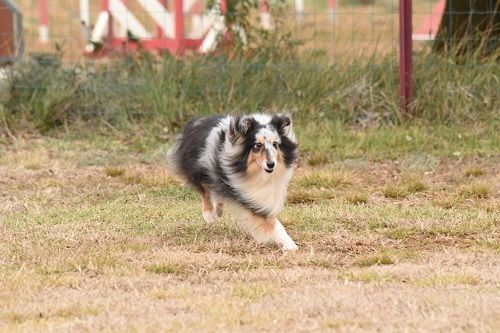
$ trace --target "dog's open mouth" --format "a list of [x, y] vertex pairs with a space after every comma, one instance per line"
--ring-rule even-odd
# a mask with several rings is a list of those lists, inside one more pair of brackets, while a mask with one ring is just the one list
[[268, 173], [272, 173], [273, 171], [273, 169], [263, 169]]

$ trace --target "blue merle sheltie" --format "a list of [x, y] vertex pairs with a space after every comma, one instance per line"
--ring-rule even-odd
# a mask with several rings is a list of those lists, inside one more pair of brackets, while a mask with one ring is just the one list
[[181, 177], [202, 195], [202, 214], [207, 223], [214, 223], [222, 213], [225, 202], [235, 207], [244, 226], [258, 243], [274, 242], [286, 250], [296, 250], [297, 246], [287, 233], [277, 217], [283, 208], [285, 202], [287, 188], [293, 174], [297, 153], [297, 142], [293, 131], [291, 118], [286, 115], [253, 114], [242, 116], [216, 116], [197, 119], [188, 122], [168, 156], [168, 166], [171, 171]]

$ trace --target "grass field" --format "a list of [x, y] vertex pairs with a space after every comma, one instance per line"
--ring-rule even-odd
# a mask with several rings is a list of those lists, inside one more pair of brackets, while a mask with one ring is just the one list
[[[209, 227], [202, 221], [199, 196], [168, 175], [163, 163], [169, 140], [125, 140], [109, 137], [68, 138], [20, 136], [0, 144], [0, 331], [263, 331], [470, 331], [494, 332], [500, 325], [500, 260], [498, 135], [462, 128], [447, 132], [441, 128], [415, 126], [358, 130], [341, 125], [328, 129], [298, 127], [302, 153], [281, 220], [300, 248], [296, 253], [284, 253], [275, 246], [258, 246], [242, 231], [230, 212], [217, 224]], [[317, 132], [330, 133], [311, 141], [308, 135]]]
[[[414, 97], [409, 115], [399, 109], [397, 57], [397, 0], [376, 1], [374, 6], [360, 6], [340, 0], [335, 23], [326, 17], [326, 1], [306, 1], [308, 12], [300, 25], [290, 11], [284, 26], [303, 42], [297, 49], [269, 35], [256, 50], [207, 57], [157, 58], [142, 54], [102, 61], [83, 61], [77, 1], [51, 1], [51, 34], [64, 52], [26, 56], [0, 84], [0, 332], [135, 331], [272, 332], [347, 331], [420, 332], [496, 332], [500, 326], [500, 121], [499, 53], [487, 59], [477, 55], [456, 59], [430, 53], [415, 44]], [[281, 220], [300, 250], [284, 254], [278, 247], [258, 245], [243, 231], [229, 210], [217, 225], [207, 226], [201, 216], [201, 198], [165, 171], [164, 158], [175, 133], [192, 116], [258, 111], [292, 113], [300, 144], [300, 159]], [[18, 1], [24, 12], [27, 52], [53, 50], [55, 45], [40, 45], [37, 39], [37, 9], [35, 0]], [[414, 26], [418, 26], [436, 0], [414, 3]]]

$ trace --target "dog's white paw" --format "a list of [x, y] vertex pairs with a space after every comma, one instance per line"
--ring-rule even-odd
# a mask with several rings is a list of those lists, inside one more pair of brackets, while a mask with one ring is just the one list
[[213, 224], [217, 221], [218, 215], [216, 209], [212, 209], [212, 210], [203, 211], [202, 214], [205, 221], [209, 224]]
[[294, 251], [298, 249], [298, 247], [290, 238], [290, 240], [283, 243], [282, 245], [282, 249], [285, 251]]

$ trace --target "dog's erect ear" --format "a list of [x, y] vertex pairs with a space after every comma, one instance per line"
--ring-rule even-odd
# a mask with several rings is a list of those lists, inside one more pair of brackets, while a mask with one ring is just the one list
[[290, 132], [292, 125], [291, 117], [287, 115], [275, 115], [272, 120], [273, 125], [278, 131], [281, 135], [287, 136]]
[[237, 132], [237, 125], [238, 119], [234, 117], [230, 117], [230, 122], [229, 126], [228, 137], [229, 141], [233, 144], [235, 143], [238, 137]]
[[247, 117], [243, 117], [237, 116], [239, 117], [231, 117], [229, 128], [229, 140], [233, 145], [238, 139], [238, 138], [246, 136], [246, 135], [253, 125], [254, 123], [253, 118]]
[[242, 136], [246, 136], [246, 135], [251, 128], [253, 126], [254, 122], [253, 118], [249, 118], [245, 117], [247, 118], [240, 118], [239, 120], [238, 129], [240, 133]]

